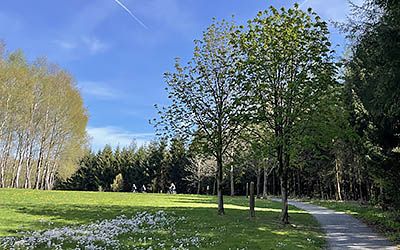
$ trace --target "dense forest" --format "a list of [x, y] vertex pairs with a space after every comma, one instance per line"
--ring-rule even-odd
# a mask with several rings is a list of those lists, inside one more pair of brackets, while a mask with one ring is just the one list
[[[196, 40], [192, 59], [185, 63], [177, 58], [174, 71], [164, 74], [170, 105], [157, 108], [160, 116], [152, 120], [160, 139], [144, 146], [132, 146], [112, 149], [109, 145], [95, 153], [85, 150], [85, 129], [87, 118], [80, 96], [71, 78], [67, 73], [40, 60], [32, 64], [27, 63], [20, 52], [2, 55], [0, 62], [0, 118], [1, 187], [52, 188], [99, 191], [140, 191], [145, 187], [147, 192], [167, 192], [171, 184], [175, 184], [178, 193], [214, 194], [218, 196], [218, 213], [225, 214], [223, 195], [245, 195], [249, 182], [255, 181], [257, 198], [281, 194], [283, 202], [282, 223], [288, 223], [288, 196], [370, 202], [386, 209], [398, 209], [400, 205], [400, 2], [392, 0], [368, 0], [361, 6], [353, 6], [353, 15], [345, 24], [337, 24], [346, 35], [349, 45], [342, 58], [338, 59], [331, 43], [327, 24], [311, 9], [304, 11], [296, 4], [290, 9], [270, 9], [260, 12], [244, 25], [238, 25], [233, 21], [215, 21], [204, 31], [202, 39]], [[71, 173], [72, 165], [78, 165], [76, 172]]]
[[70, 75], [56, 66], [49, 63], [44, 59], [39, 59], [33, 63], [28, 63], [21, 51], [6, 53], [5, 46], [0, 44], [0, 187], [5, 187], [47, 189], [52, 189], [57, 178], [66, 178], [76, 170], [76, 160], [80, 158], [86, 145], [86, 130], [87, 116], [81, 96]]

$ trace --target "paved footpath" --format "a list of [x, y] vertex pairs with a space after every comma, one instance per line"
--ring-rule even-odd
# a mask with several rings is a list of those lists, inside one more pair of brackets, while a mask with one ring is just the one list
[[[396, 250], [397, 248], [385, 238], [373, 232], [368, 226], [351, 216], [343, 213], [334, 211], [326, 208], [302, 202], [289, 200], [289, 204], [293, 205], [308, 212], [316, 218], [325, 232], [327, 237], [328, 249], [332, 250], [353, 249], [371, 249], [392, 250]], [[274, 201], [279, 201], [281, 200], [273, 198]]]

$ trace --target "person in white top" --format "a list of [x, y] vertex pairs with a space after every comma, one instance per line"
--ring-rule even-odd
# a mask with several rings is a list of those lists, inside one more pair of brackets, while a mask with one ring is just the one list
[[170, 193], [172, 194], [176, 194], [176, 187], [174, 183], [171, 183], [169, 190]]

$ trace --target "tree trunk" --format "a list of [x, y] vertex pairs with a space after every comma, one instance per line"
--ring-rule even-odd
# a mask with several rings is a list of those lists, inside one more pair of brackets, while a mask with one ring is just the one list
[[[2, 151], [2, 156], [0, 159], [0, 187], [3, 188], [5, 187], [5, 168], [6, 168], [10, 152], [10, 150], [12, 142], [12, 137], [14, 135], [10, 132], [8, 132], [7, 138]], [[0, 128], [0, 141], [3, 141], [3, 135], [4, 137], [3, 131], [6, 131], [6, 125], [8, 122], [8, 116], [9, 112], [7, 112], [9, 109], [9, 104], [11, 97], [11, 95], [7, 95], [6, 103], [5, 108], [5, 115], [2, 121]]]
[[213, 183], [213, 195], [216, 195], [217, 183], [217, 176], [216, 176]]
[[[11, 183], [11, 187], [18, 187], [19, 183], [19, 177], [21, 162], [23, 158], [22, 154], [23, 148], [23, 140], [22, 135], [19, 135], [18, 141], [18, 145], [16, 151], [16, 158], [14, 161], [14, 163], [12, 165], [12, 174], [11, 179], [12, 177]], [[16, 163], [15, 161], [16, 160]]]
[[322, 200], [325, 199], [324, 190], [322, 189], [324, 189], [321, 181], [319, 179], [318, 182], [320, 191], [320, 195]]
[[284, 160], [284, 157], [283, 146], [278, 146], [278, 153], [277, 155], [280, 173], [281, 173], [280, 178], [281, 191], [282, 199], [282, 203], [281, 222], [284, 224], [289, 224], [288, 205], [288, 180], [287, 171], [288, 157], [287, 155]]
[[276, 183], [275, 170], [273, 171], [272, 180], [272, 194], [275, 195], [276, 195]]
[[336, 180], [336, 199], [339, 200], [343, 200], [342, 196], [341, 179], [340, 168], [338, 160], [339, 159], [335, 159], [335, 164]]
[[45, 139], [44, 136], [41, 139], [41, 143], [40, 145], [38, 158], [36, 166], [35, 184], [34, 188], [37, 189], [41, 188], [40, 187], [40, 181], [43, 156], [44, 146]]
[[251, 182], [250, 185], [250, 198], [249, 202], [250, 212], [250, 217], [255, 217], [255, 203], [254, 186], [254, 182]]
[[263, 189], [263, 198], [267, 198], [267, 179], [268, 181], [267, 167], [264, 167], [264, 171], [262, 172], [264, 172]]
[[26, 160], [25, 175], [24, 188], [31, 188], [31, 177], [32, 165], [31, 167], [33, 152], [33, 143], [32, 141], [29, 150], [27, 161]]
[[297, 173], [297, 188], [298, 192], [297, 192], [300, 198], [302, 196], [301, 183], [300, 174], [300, 170], [296, 171]]
[[256, 194], [257, 198], [260, 198], [260, 189], [261, 173], [261, 169], [259, 166], [257, 169], [256, 187]]
[[359, 197], [362, 202], [364, 199], [364, 197], [362, 189], [362, 181], [361, 166], [360, 166], [361, 164], [358, 156], [357, 159], [357, 166], [358, 174], [357, 179], [359, 187]]
[[284, 224], [289, 224], [288, 205], [288, 197], [287, 182], [287, 178], [283, 175], [281, 178], [281, 184], [282, 202], [282, 207], [281, 218], [281, 222]]
[[197, 194], [200, 194], [201, 185], [201, 181], [199, 179], [197, 187]]
[[[15, 176], [14, 183], [14, 187], [16, 188], [20, 188], [20, 187], [19, 183], [22, 169], [23, 165], [23, 162], [26, 156], [27, 151], [26, 153], [27, 148], [25, 144], [24, 146], [21, 147], [21, 150], [19, 154], [18, 163]], [[26, 143], [25, 140], [24, 136], [22, 136], [22, 143]]]
[[0, 176], [1, 180], [0, 187], [5, 188], [6, 186], [6, 181], [5, 170], [7, 166], [8, 160], [9, 160], [12, 143], [12, 139], [13, 135], [12, 133], [9, 133], [6, 144], [4, 147], [4, 151], [5, 151], [3, 158], [3, 160], [0, 164]]
[[231, 196], [234, 196], [234, 179], [233, 166], [231, 166], [230, 173], [230, 182]]
[[46, 159], [44, 166], [43, 172], [41, 177], [40, 178], [40, 186], [39, 188], [43, 190], [45, 189], [45, 184], [46, 186], [45, 179], [48, 173], [49, 164], [47, 160]]
[[31, 188], [31, 182], [30, 180], [31, 176], [31, 172], [32, 166], [31, 166], [33, 154], [34, 140], [34, 129], [35, 131], [34, 124], [34, 119], [36, 112], [36, 108], [38, 107], [38, 103], [36, 101], [32, 106], [31, 114], [29, 124], [29, 128], [27, 136], [27, 148], [28, 152], [27, 153], [27, 157], [25, 167], [25, 175], [24, 188]]
[[222, 182], [223, 180], [223, 163], [222, 154], [220, 153], [218, 153], [217, 160], [217, 176], [218, 174], [217, 183], [217, 187], [218, 205], [218, 213], [219, 215], [223, 215], [225, 214], [223, 202], [223, 192], [222, 194], [223, 188]]

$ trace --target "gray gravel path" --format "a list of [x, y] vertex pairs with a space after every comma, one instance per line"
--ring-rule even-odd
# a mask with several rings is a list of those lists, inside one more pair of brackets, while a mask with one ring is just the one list
[[[325, 231], [328, 245], [328, 249], [334, 250], [349, 249], [370, 249], [393, 250], [398, 249], [386, 239], [373, 232], [368, 226], [351, 216], [343, 213], [334, 211], [326, 208], [302, 202], [292, 200], [288, 203], [308, 212], [316, 218], [324, 231]], [[278, 199], [272, 199], [276, 201], [281, 201]]]

